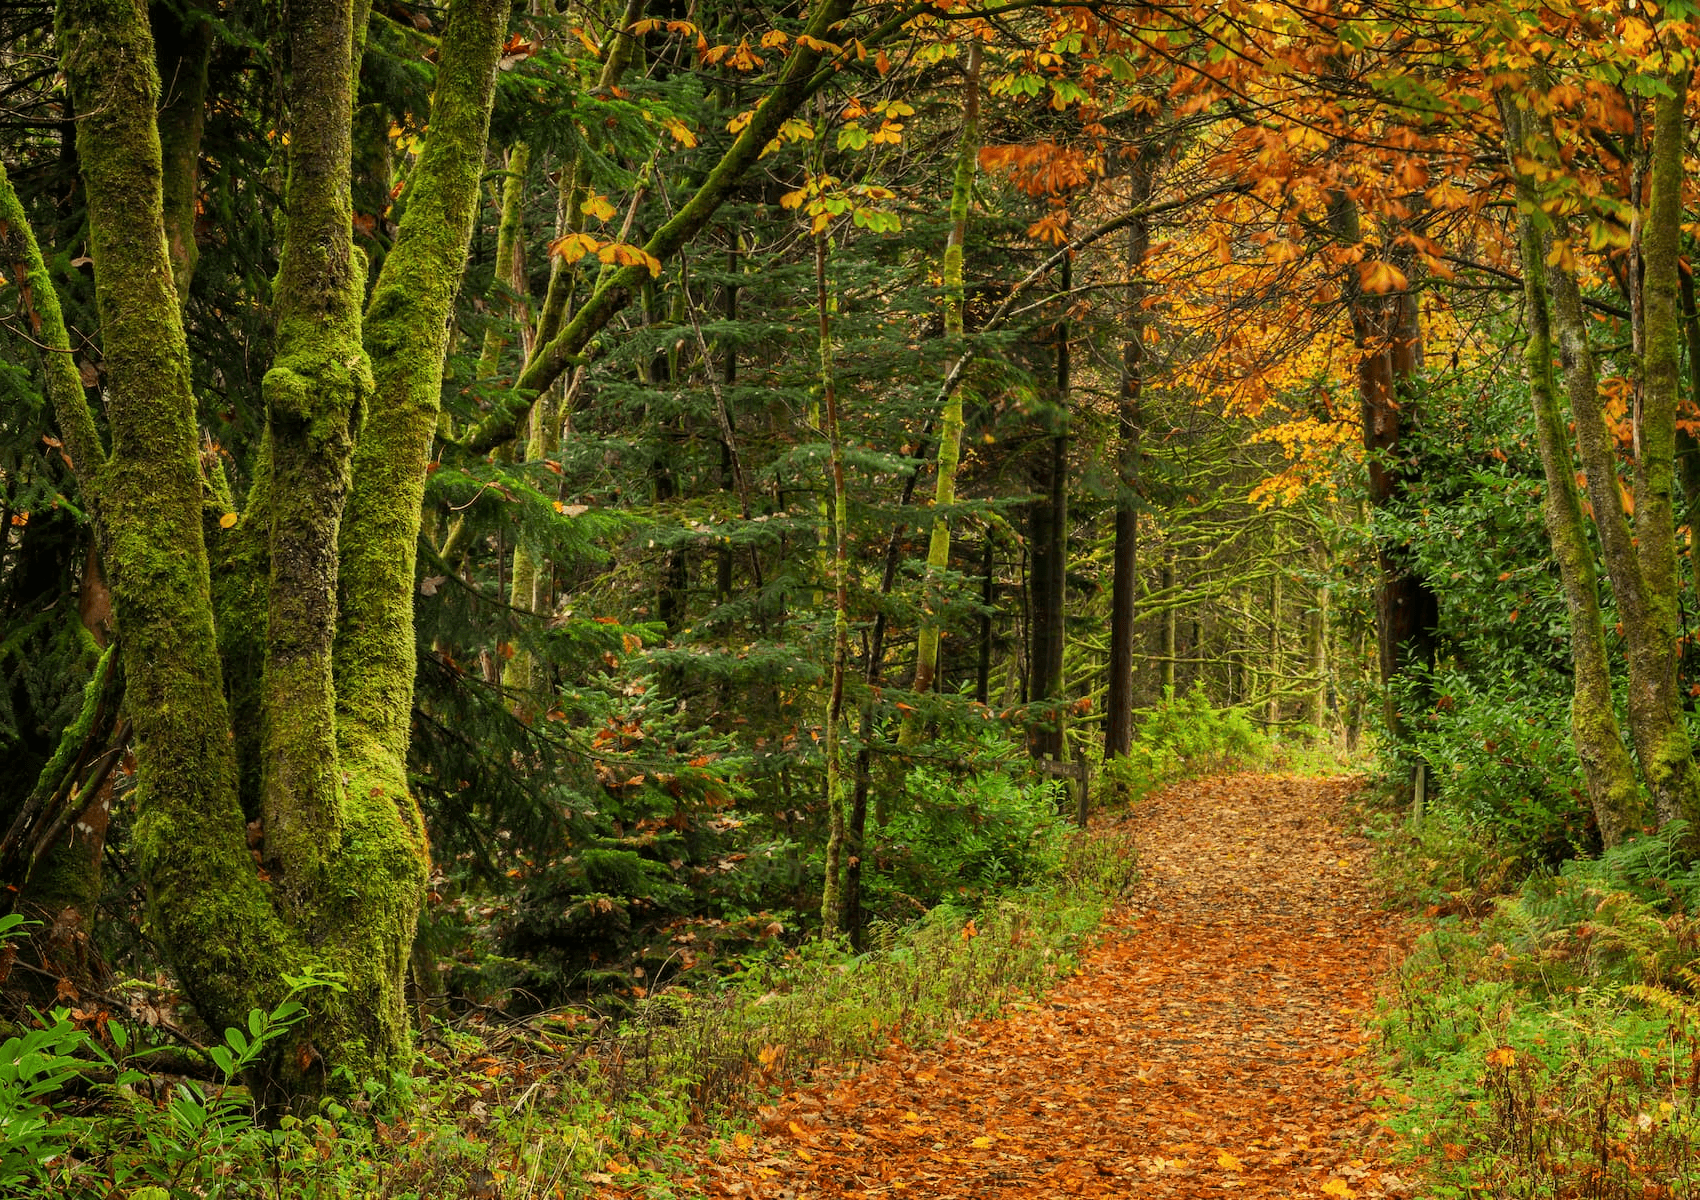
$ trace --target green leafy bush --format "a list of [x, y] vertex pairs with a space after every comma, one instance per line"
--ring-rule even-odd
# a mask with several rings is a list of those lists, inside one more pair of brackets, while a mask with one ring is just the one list
[[1451, 808], [1471, 820], [1492, 826], [1494, 837], [1529, 862], [1550, 865], [1599, 847], [1569, 727], [1569, 688], [1550, 691], [1530, 688], [1527, 680], [1502, 674], [1490, 680], [1454, 669], [1406, 680], [1397, 693], [1405, 712], [1406, 756], [1428, 763], [1430, 809]]
[[1104, 780], [1116, 796], [1135, 801], [1173, 781], [1188, 776], [1236, 768], [1255, 768], [1267, 763], [1272, 752], [1268, 741], [1240, 708], [1218, 709], [1211, 704], [1201, 685], [1196, 683], [1192, 690], [1177, 695], [1170, 688], [1161, 703], [1138, 718], [1129, 753], [1105, 764]]
[[906, 805], [869, 834], [875, 870], [869, 877], [867, 904], [872, 912], [903, 920], [946, 899], [972, 910], [998, 890], [1028, 885], [1056, 868], [1062, 837], [1056, 785], [1022, 778], [1003, 770], [983, 771], [959, 778], [936, 768], [918, 767], [908, 775]]
[[[1536, 870], [1477, 927], [1449, 916], [1424, 933], [1396, 975], [1396, 989], [1377, 1018], [1392, 1070], [1404, 1076], [1407, 1102], [1388, 1119], [1428, 1161], [1434, 1195], [1681, 1197], [1700, 1196], [1700, 1139], [1694, 1066], [1700, 1057], [1700, 1009], [1692, 1000], [1700, 921], [1690, 914], [1700, 876], [1681, 849], [1681, 824], [1591, 858], [1571, 860], [1555, 871]], [[1404, 848], [1470, 846], [1469, 833], [1493, 830], [1487, 821], [1466, 826], [1456, 814], [1423, 823], [1439, 835], [1404, 839]], [[1477, 839], [1475, 856], [1492, 860], [1495, 844]]]

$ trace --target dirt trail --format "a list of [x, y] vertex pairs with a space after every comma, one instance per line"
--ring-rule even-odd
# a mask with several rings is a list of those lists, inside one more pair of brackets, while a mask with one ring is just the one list
[[1233, 1192], [1245, 1197], [1403, 1197], [1412, 1186], [1375, 1157], [1378, 1127], [1366, 1100], [1373, 1087], [1360, 1024], [1392, 952], [1393, 922], [1375, 910], [1366, 891], [1368, 846], [1341, 833], [1332, 819], [1349, 788], [1338, 782], [1235, 775], [1187, 784], [1144, 803], [1132, 814], [1143, 870], [1137, 891], [1075, 977], [1040, 1002], [972, 1026], [933, 1051], [905, 1055], [787, 1097], [752, 1146], [709, 1165], [696, 1182], [707, 1194], [746, 1197], [862, 1196], [995, 1197], [1191, 1197]]

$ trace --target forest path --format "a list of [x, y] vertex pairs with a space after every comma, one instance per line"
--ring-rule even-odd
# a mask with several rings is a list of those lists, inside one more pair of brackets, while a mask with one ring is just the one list
[[1042, 1197], [1376, 1197], [1409, 1195], [1413, 1186], [1376, 1157], [1379, 1127], [1367, 1101], [1376, 1089], [1362, 1020], [1394, 952], [1394, 921], [1376, 908], [1367, 889], [1370, 847], [1342, 832], [1336, 816], [1353, 785], [1343, 781], [1238, 774], [1184, 784], [1136, 806], [1129, 816], [1139, 849], [1142, 878], [1075, 975], [1041, 1001], [971, 1025], [933, 1050], [895, 1055], [860, 1072], [792, 1093], [765, 1115], [763, 1136], [714, 1162], [694, 1182], [707, 1195], [790, 1198], [910, 1195], [941, 1198]]

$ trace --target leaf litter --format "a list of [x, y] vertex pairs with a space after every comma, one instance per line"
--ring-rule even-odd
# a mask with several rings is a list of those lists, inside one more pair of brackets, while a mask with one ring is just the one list
[[1184, 783], [1142, 802], [1124, 816], [1139, 852], [1141, 879], [1071, 978], [1042, 999], [967, 1026], [930, 1051], [892, 1045], [883, 1060], [849, 1075], [825, 1076], [759, 1109], [760, 1130], [697, 1152], [694, 1175], [677, 1181], [678, 1194], [799, 1200], [808, 1197], [1206, 1197], [1408, 1197], [1415, 1187], [1384, 1160], [1392, 1145], [1371, 1102], [1383, 1093], [1364, 1028], [1379, 980], [1397, 956], [1397, 921], [1375, 905], [1368, 887], [1370, 847], [1340, 828], [1339, 814], [1356, 781], [1237, 774]]

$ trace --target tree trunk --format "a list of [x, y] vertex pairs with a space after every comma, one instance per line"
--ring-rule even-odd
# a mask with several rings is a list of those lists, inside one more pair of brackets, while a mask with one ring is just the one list
[[1162, 621], [1160, 679], [1161, 694], [1165, 700], [1172, 696], [1176, 687], [1176, 670], [1179, 646], [1178, 641], [1179, 607], [1174, 595], [1176, 586], [1175, 557], [1174, 547], [1165, 547], [1162, 569], [1161, 584], [1163, 592], [1168, 598]]
[[[1139, 586], [1137, 538], [1144, 368], [1144, 337], [1148, 322], [1144, 306], [1145, 291], [1140, 282], [1150, 244], [1150, 218], [1140, 218], [1128, 227], [1127, 266], [1130, 275], [1124, 324], [1118, 419], [1117, 484], [1104, 749], [1104, 759], [1127, 754], [1131, 747], [1137, 595]], [[1149, 203], [1156, 175], [1155, 150], [1148, 146], [1140, 151], [1129, 172], [1129, 206], [1142, 211]]]
[[843, 446], [840, 432], [832, 338], [830, 297], [827, 277], [828, 237], [825, 227], [815, 233], [816, 290], [822, 399], [831, 460], [832, 516], [831, 520], [832, 554], [831, 577], [834, 585], [833, 638], [825, 738], [826, 786], [829, 826], [821, 909], [823, 931], [831, 935], [845, 928], [844, 883], [843, 874], [846, 858], [845, 800], [848, 783], [843, 762], [843, 711], [849, 635], [848, 593], [847, 510]]
[[[1414, 420], [1408, 392], [1419, 363], [1420, 333], [1415, 296], [1407, 288], [1383, 296], [1364, 293], [1355, 267], [1349, 268], [1344, 281], [1358, 362], [1357, 377], [1371, 511], [1386, 506], [1403, 494], [1405, 468], [1399, 464], [1402, 443]], [[1434, 654], [1433, 631], [1438, 615], [1438, 601], [1427, 583], [1412, 570], [1395, 548], [1378, 541], [1375, 591], [1378, 659], [1384, 689], [1413, 665], [1430, 664]], [[1344, 194], [1337, 194], [1330, 203], [1329, 226], [1338, 242], [1355, 245], [1363, 239], [1356, 204]], [[1397, 738], [1403, 726], [1390, 691], [1384, 704], [1387, 727]]]
[[1676, 683], [1682, 631], [1674, 506], [1677, 409], [1681, 395], [1679, 289], [1686, 100], [1690, 78], [1686, 71], [1665, 76], [1667, 91], [1655, 99], [1649, 212], [1644, 228], [1642, 261], [1644, 342], [1642, 402], [1635, 476], [1635, 546], [1646, 591], [1647, 619], [1644, 678], [1631, 684], [1631, 727], [1647, 726], [1637, 737], [1638, 754], [1659, 822], [1700, 819], [1700, 781]]
[[1539, 207], [1534, 182], [1516, 167], [1526, 137], [1525, 122], [1509, 97], [1500, 98], [1507, 131], [1508, 157], [1519, 194], [1521, 258], [1525, 284], [1525, 310], [1529, 333], [1525, 355], [1546, 486], [1544, 517], [1563, 585], [1570, 620], [1573, 661], [1572, 732], [1595, 817], [1605, 844], [1610, 847], [1639, 831], [1648, 814], [1616, 719], [1592, 549], [1586, 537], [1568, 436], [1554, 383], [1546, 278], [1546, 251], [1533, 214]]
[[[270, 1065], [272, 1085], [297, 1094], [326, 1087], [332, 1065], [375, 1076], [408, 1053], [400, 987], [424, 872], [423, 832], [408, 792], [404, 761], [414, 660], [411, 630], [412, 561], [428, 442], [434, 422], [448, 308], [464, 257], [506, 4], [483, 0], [454, 4], [442, 42], [430, 142], [415, 178], [410, 254], [400, 244], [385, 268], [413, 265], [395, 307], [425, 318], [410, 330], [376, 325], [384, 363], [415, 375], [424, 429], [410, 458], [389, 436], [407, 426], [395, 390], [373, 389], [360, 339], [364, 272], [351, 245], [348, 177], [356, 39], [365, 8], [326, 0], [291, 9], [289, 226], [277, 283], [278, 361], [264, 382], [270, 434], [246, 521], [267, 531], [239, 561], [265, 575], [264, 603], [231, 608], [265, 623], [234, 640], [262, 646], [258, 750], [266, 867], [259, 871], [249, 854], [209, 579], [198, 432], [162, 192], [153, 42], [136, 7], [108, 0], [80, 0], [61, 7], [62, 62], [75, 104], [106, 365], [111, 455], [102, 449], [80, 387], [49, 373], [62, 431], [98, 523], [121, 637], [137, 758], [135, 845], [160, 948], [203, 1017], [216, 1029], [244, 1023], [250, 1009], [276, 1003], [288, 972], [338, 972], [344, 991], [315, 994], [302, 1036]], [[355, 473], [373, 506], [344, 508], [353, 443], [367, 406], [380, 416], [374, 470]], [[42, 331], [50, 343], [66, 339], [56, 304]], [[38, 302], [52, 295], [43, 273]]]
[[1280, 528], [1278, 524], [1273, 531], [1273, 554], [1271, 578], [1269, 654], [1270, 690], [1265, 716], [1265, 729], [1272, 732], [1278, 729], [1281, 716], [1281, 695], [1285, 670], [1285, 652], [1282, 629], [1284, 572], [1283, 567], [1283, 546]]
[[[1618, 473], [1616, 440], [1606, 419], [1578, 281], [1563, 264], [1552, 266], [1547, 276], [1568, 396], [1591, 508], [1628, 650], [1630, 737], [1659, 821], [1682, 815], [1693, 822], [1700, 785], [1676, 685], [1677, 637], [1680, 631], [1676, 583], [1673, 502], [1678, 335], [1677, 316], [1682, 117], [1687, 78], [1668, 78], [1671, 95], [1656, 100], [1650, 212], [1645, 223], [1642, 322], [1645, 350], [1637, 440], [1633, 529], [1625, 511]], [[1538, 118], [1523, 124], [1520, 137], [1532, 148], [1545, 151], [1553, 141], [1550, 119]]]
[[[937, 616], [945, 604], [937, 594], [937, 577], [949, 567], [951, 537], [948, 509], [954, 502], [964, 418], [963, 389], [957, 388], [948, 395], [940, 417], [933, 516], [927, 561], [926, 593], [922, 603], [922, 617], [917, 636], [917, 657], [913, 688], [918, 694], [931, 690], [938, 663], [940, 632]], [[950, 226], [943, 262], [944, 336], [952, 351], [945, 370], [948, 377], [955, 369], [961, 341], [964, 336], [964, 280], [963, 261], [968, 220], [979, 151], [979, 79], [982, 48], [979, 39], [969, 41], [963, 85], [962, 123], [949, 208]], [[912, 714], [905, 718], [900, 739], [904, 746], [913, 745], [920, 733], [921, 722]]]
[[[1063, 674], [1067, 549], [1067, 476], [1070, 374], [1068, 321], [1064, 318], [1055, 325], [1055, 374], [1049, 414], [1050, 434], [1041, 445], [1034, 486], [1039, 498], [1029, 505], [1029, 541], [1031, 546], [1030, 705], [1036, 711], [1028, 734], [1031, 755], [1062, 761], [1066, 724], [1060, 708]], [[1065, 296], [1071, 288], [1069, 263], [1064, 259], [1061, 270], [1061, 291]]]

